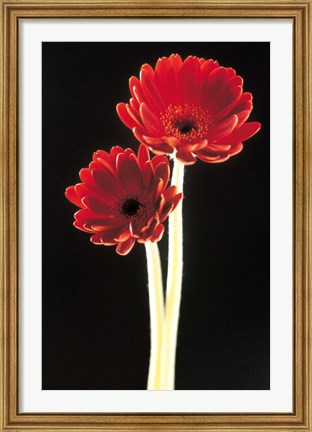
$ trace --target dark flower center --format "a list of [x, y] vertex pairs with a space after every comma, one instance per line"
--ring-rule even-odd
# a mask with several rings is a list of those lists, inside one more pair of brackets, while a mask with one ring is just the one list
[[178, 129], [179, 130], [181, 134], [186, 134], [192, 131], [193, 130], [197, 130], [197, 126], [195, 121], [191, 119], [182, 118], [175, 121], [174, 128]]
[[164, 112], [160, 113], [160, 121], [164, 129], [164, 133], [169, 137], [174, 136], [183, 144], [188, 144], [197, 143], [201, 140], [207, 138], [209, 128], [212, 123], [212, 119], [209, 112], [201, 106], [185, 104], [179, 105], [169, 105]]
[[135, 216], [137, 215], [139, 210], [142, 205], [136, 198], [128, 198], [122, 203], [121, 210], [123, 215], [130, 217]]

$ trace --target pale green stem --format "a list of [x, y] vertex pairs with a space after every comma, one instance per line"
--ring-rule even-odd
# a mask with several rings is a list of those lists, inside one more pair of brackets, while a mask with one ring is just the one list
[[148, 280], [149, 299], [150, 319], [151, 342], [149, 371], [148, 376], [147, 390], [160, 390], [161, 359], [162, 351], [164, 328], [165, 319], [164, 312], [164, 298], [162, 278], [161, 263], [157, 243], [147, 242], [145, 244], [147, 260]]
[[[176, 357], [177, 337], [182, 285], [183, 259], [183, 230], [182, 207], [182, 199], [177, 207], [169, 216], [169, 237], [167, 282], [165, 315], [166, 319], [165, 323], [164, 342], [162, 362], [161, 390], [173, 390], [175, 383], [175, 369]], [[178, 192], [183, 192], [184, 165], [175, 158], [171, 184], [177, 187]]]

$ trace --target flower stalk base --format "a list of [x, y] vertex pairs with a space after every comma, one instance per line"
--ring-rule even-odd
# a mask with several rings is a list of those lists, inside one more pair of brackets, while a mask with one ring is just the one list
[[[145, 244], [146, 250], [148, 273], [149, 297], [151, 332], [151, 350], [147, 390], [174, 390], [177, 337], [182, 285], [183, 259], [183, 231], [182, 208], [182, 199], [169, 217], [169, 233], [168, 266], [166, 297], [165, 306], [162, 281], [161, 263], [157, 244], [149, 242]], [[171, 185], [176, 187], [180, 192], [183, 188], [184, 170], [184, 164], [175, 159]]]
[[157, 243], [147, 242], [145, 244], [147, 261], [149, 300], [150, 318], [151, 343], [150, 360], [148, 377], [147, 390], [161, 390], [161, 357], [163, 342], [164, 326], [165, 322], [164, 307], [164, 299], [162, 278], [161, 263]]

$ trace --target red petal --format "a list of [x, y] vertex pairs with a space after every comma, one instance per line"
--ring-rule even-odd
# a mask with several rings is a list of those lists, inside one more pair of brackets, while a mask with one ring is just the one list
[[164, 225], [160, 224], [154, 229], [154, 230], [150, 240], [152, 242], [156, 242], [160, 241], [163, 236], [164, 232]]
[[67, 188], [65, 192], [65, 195], [68, 200], [77, 206], [80, 207], [82, 206], [81, 199], [78, 197], [74, 186], [71, 186]]
[[227, 68], [228, 73], [228, 77], [229, 79], [235, 77], [236, 75], [236, 71], [232, 68]]
[[174, 140], [174, 142], [180, 143], [180, 141], [175, 139], [174, 137], [165, 137], [165, 136], [157, 138], [147, 136], [143, 135], [144, 140], [148, 145], [154, 149], [159, 149], [159, 154], [167, 154], [167, 153], [171, 154], [174, 150], [173, 146], [171, 144], [172, 140]]
[[180, 55], [178, 54], [171, 54], [169, 58], [169, 60], [171, 63], [172, 67], [176, 74], [178, 74], [181, 68], [183, 63]]
[[237, 112], [238, 122], [236, 128], [240, 128], [242, 124], [244, 124], [246, 122], [250, 115], [250, 110], [244, 110], [246, 111], [242, 111], [238, 113]]
[[147, 72], [154, 73], [154, 71], [152, 67], [147, 63], [146, 63], [141, 66], [140, 73], [144, 71]]
[[208, 76], [204, 82], [202, 88], [201, 97], [203, 105], [209, 108], [214, 106], [216, 102], [220, 97], [226, 85], [228, 78], [228, 74], [226, 68], [221, 67], [212, 71]]
[[219, 157], [219, 158], [215, 160], [209, 161], [209, 163], [221, 163], [227, 161], [230, 157], [230, 155], [228, 154], [226, 154]]
[[228, 144], [211, 143], [210, 145], [209, 143], [205, 149], [207, 152], [212, 153], [220, 154], [222, 152], [226, 152], [230, 150], [231, 146], [232, 145]]
[[117, 167], [116, 166], [116, 160], [118, 156], [120, 153], [124, 153], [124, 149], [118, 146], [113, 146], [110, 151], [110, 154], [113, 166]]
[[121, 184], [125, 190], [135, 188], [140, 190], [141, 186], [142, 178], [140, 169], [135, 155], [133, 154], [128, 155], [124, 154], [119, 154], [117, 158], [117, 168], [118, 178]]
[[179, 143], [179, 144], [177, 147], [176, 145], [177, 151], [185, 153], [189, 153], [193, 152], [199, 148], [197, 147], [201, 147], [196, 141], [195, 143], [189, 144]]
[[215, 153], [208, 152], [204, 150], [200, 150], [200, 151], [196, 153], [196, 156], [201, 160], [205, 162], [213, 163], [217, 161], [220, 157], [220, 156], [215, 154]]
[[145, 162], [146, 162], [150, 160], [150, 156], [148, 148], [146, 145], [141, 144], [138, 151], [138, 160], [141, 168], [144, 166]]
[[106, 194], [109, 200], [110, 199], [114, 196], [115, 196], [119, 193], [120, 189], [118, 182], [117, 177], [113, 175], [110, 171], [107, 170], [103, 171], [93, 170], [92, 173], [93, 178], [95, 183], [100, 190], [104, 196], [104, 198]]
[[159, 59], [156, 65], [155, 70], [155, 74], [154, 79], [156, 84], [160, 90], [165, 104], [176, 104], [177, 101], [176, 96], [176, 75], [171, 63], [168, 58], [164, 57]]
[[131, 109], [128, 108], [126, 103], [119, 103], [118, 105], [117, 103], [116, 109], [119, 116], [122, 121], [127, 127], [132, 129], [134, 127], [140, 125], [130, 114]]
[[181, 145], [181, 143], [179, 139], [175, 137], [171, 136], [167, 137], [164, 136], [163, 138], [163, 142], [170, 145], [172, 148], [172, 150], [180, 145]]
[[143, 136], [144, 132], [145, 134], [145, 128], [143, 131], [141, 127], [139, 128], [140, 127], [136, 127], [132, 129], [132, 131], [135, 137], [140, 143], [147, 144], [144, 139]]
[[145, 190], [146, 190], [148, 194], [152, 192], [153, 191], [155, 179], [154, 174], [154, 170], [152, 165], [150, 161], [147, 161], [141, 169], [142, 176], [143, 180], [143, 186]]
[[[97, 234], [93, 235], [90, 239], [90, 241], [94, 244], [98, 245], [102, 245], [103, 243], [101, 239], [101, 234]], [[112, 244], [113, 246], [113, 243]]]
[[75, 186], [75, 190], [77, 195], [81, 200], [85, 197], [87, 196], [91, 196], [99, 200], [103, 201], [106, 205], [110, 204], [111, 196], [107, 196], [107, 195], [102, 193], [96, 188], [92, 186], [84, 184], [78, 184]]
[[170, 172], [170, 170], [168, 161], [156, 165], [158, 166], [155, 167], [155, 176], [156, 180], [160, 178], [162, 178], [164, 182], [164, 189], [167, 185], [169, 180]]
[[90, 239], [90, 240], [93, 244], [100, 245], [112, 246], [116, 244], [116, 242], [112, 240], [110, 241], [103, 241], [101, 234], [94, 234]]
[[232, 156], [237, 154], [241, 152], [243, 148], [243, 144], [242, 143], [238, 143], [233, 145], [232, 145], [230, 150], [229, 151], [229, 155]]
[[101, 163], [104, 167], [110, 171], [115, 175], [115, 168], [112, 163], [111, 157], [110, 156], [107, 152], [100, 150], [99, 150], [93, 154], [93, 160], [95, 160]]
[[164, 182], [162, 178], [159, 178], [157, 182], [157, 183], [155, 194], [155, 198], [153, 199], [157, 200], [157, 199], [162, 192], [163, 192], [164, 188]]
[[248, 110], [251, 111], [252, 109], [252, 94], [248, 92], [246, 92], [242, 94], [241, 97], [237, 103], [237, 104], [233, 109], [231, 113], [231, 114], [235, 114], [239, 112], [244, 110]]
[[85, 227], [86, 227], [93, 230], [93, 231], [100, 232], [110, 230], [114, 227], [116, 228], [123, 226], [122, 222], [118, 223], [117, 223], [116, 219], [112, 216], [108, 216], [108, 217], [104, 219], [104, 218], [96, 220], [97, 221], [93, 220], [91, 222], [87, 222], [85, 223]]
[[253, 136], [254, 134], [258, 132], [261, 126], [262, 125], [258, 122], [247, 122], [249, 123], [244, 123], [239, 129], [235, 129], [235, 131], [221, 140], [219, 140], [223, 143], [230, 143], [241, 142], [246, 140]]
[[[101, 243], [107, 245], [111, 245], [116, 244], [116, 242], [115, 238], [121, 235], [125, 230], [125, 228], [123, 227], [116, 227], [118, 228], [109, 229], [102, 231], [96, 234], [98, 241], [99, 239]], [[92, 239], [91, 237], [91, 241], [93, 241]]]
[[132, 128], [136, 126], [140, 126], [143, 127], [142, 121], [140, 116], [139, 109], [136, 111], [132, 109], [131, 105], [127, 104], [126, 107], [127, 110], [130, 117], [132, 118], [134, 122], [134, 126], [130, 127]]
[[80, 170], [79, 175], [80, 178], [83, 183], [90, 184], [94, 185], [94, 181], [91, 175], [91, 172], [89, 168], [84, 168]]
[[242, 87], [243, 85], [243, 78], [241, 76], [237, 75], [236, 75], [232, 77], [229, 75], [231, 75], [231, 71], [235, 72], [233, 69], [229, 68], [227, 68], [229, 81], [228, 82], [229, 86], [233, 87], [238, 86]]
[[117, 244], [115, 243], [117, 242], [113, 239], [124, 231], [122, 227], [117, 227], [119, 228], [116, 228], [100, 232], [91, 237], [90, 241], [96, 244], [113, 245]]
[[96, 160], [91, 160], [93, 161], [89, 164], [89, 168], [91, 172], [92, 175], [92, 171], [95, 170], [103, 172], [109, 172], [109, 171], [100, 161]]
[[199, 142], [194, 143], [194, 149], [192, 150], [193, 152], [197, 151], [206, 147], [208, 143], [208, 140], [206, 139], [202, 139], [198, 141]]
[[150, 227], [152, 225], [153, 221], [157, 221], [155, 222], [159, 223], [159, 217], [158, 213], [154, 213], [145, 224], [143, 227], [139, 224], [135, 224], [135, 220], [132, 224], [132, 222], [130, 222], [130, 230], [133, 236], [139, 239]]
[[135, 98], [131, 98], [130, 101], [130, 105], [137, 118], [139, 118], [139, 103]]
[[169, 187], [164, 191], [163, 196], [166, 201], [172, 201], [177, 192], [177, 187], [174, 185], [173, 185]]
[[201, 72], [202, 82], [206, 80], [207, 76], [214, 70], [219, 67], [219, 64], [211, 59], [210, 59], [201, 64]]
[[171, 203], [167, 203], [163, 208], [159, 214], [159, 218], [160, 222], [164, 222], [172, 211], [173, 207], [173, 204]]
[[145, 103], [142, 103], [140, 107], [140, 114], [145, 127], [147, 128], [150, 133], [157, 136], [161, 136], [163, 133], [163, 129], [160, 124], [159, 121], [159, 117], [158, 119]]
[[184, 62], [180, 71], [179, 79], [179, 83], [180, 103], [185, 103], [183, 102], [192, 103], [197, 102], [200, 88], [199, 84], [200, 68], [198, 58], [189, 56]]
[[94, 223], [94, 225], [99, 224], [99, 220], [109, 219], [110, 221], [111, 217], [109, 214], [105, 217], [106, 216], [101, 213], [96, 213], [91, 210], [87, 208], [88, 209], [82, 209], [76, 212], [74, 216], [76, 220], [84, 224], [89, 222], [90, 226]]
[[183, 193], [176, 194], [171, 197], [166, 202], [164, 197], [165, 193], [163, 193], [163, 200], [162, 205], [163, 203], [163, 208], [159, 210], [159, 216], [160, 222], [163, 222], [168, 216], [176, 207], [182, 198], [183, 197]]
[[114, 239], [115, 240], [118, 242], [123, 242], [127, 240], [128, 240], [131, 235], [130, 229], [126, 231], [122, 232], [119, 236]]
[[129, 239], [124, 242], [119, 243], [116, 249], [116, 251], [118, 254], [123, 256], [128, 254], [131, 250], [133, 247], [135, 243], [135, 239], [133, 237], [129, 237]]
[[133, 156], [137, 157], [136, 156], [134, 152], [131, 148], [126, 148], [124, 152], [124, 154], [128, 157]]
[[82, 203], [88, 208], [92, 210], [93, 212], [101, 214], [107, 214], [107, 215], [111, 214], [111, 207], [103, 202], [95, 198], [90, 196], [87, 196], [82, 199]]
[[239, 100], [241, 96], [242, 92], [242, 87], [227, 87], [214, 106], [212, 111], [212, 115], [214, 119], [214, 121], [217, 121], [229, 113], [235, 106]]
[[148, 104], [152, 105], [157, 111], [158, 112], [162, 111], [164, 108], [164, 103], [162, 99], [161, 95], [158, 89], [157, 85], [154, 81], [154, 71], [148, 70], [146, 69], [141, 71], [141, 76], [140, 76], [142, 87], [143, 90]]
[[172, 210], [174, 210], [182, 199], [183, 198], [183, 194], [182, 192], [178, 194], [174, 197], [173, 202]]
[[138, 101], [139, 105], [143, 104], [141, 103], [146, 103], [146, 99], [142, 89], [141, 86], [137, 86], [133, 87], [133, 92], [137, 101]]
[[149, 147], [155, 154], [160, 155], [168, 154], [172, 154], [174, 150], [174, 148], [167, 144], [163, 142], [162, 143], [156, 144], [150, 144]]
[[191, 165], [195, 163], [196, 161], [196, 159], [191, 152], [189, 152], [177, 151], [176, 156], [177, 159], [186, 165]]
[[165, 78], [169, 71], [172, 70], [171, 63], [167, 57], [161, 57], [157, 62], [155, 68], [155, 73], [161, 78]]
[[143, 138], [145, 142], [149, 145], [155, 145], [162, 144], [163, 140], [163, 138], [161, 137], [156, 138], [147, 136], [145, 135], [143, 135]]
[[134, 76], [132, 76], [129, 80], [129, 86], [131, 94], [134, 99], [136, 99], [136, 96], [134, 90], [135, 86], [141, 93], [141, 86], [140, 82], [138, 78]]
[[153, 232], [158, 224], [159, 224], [158, 214], [154, 215], [157, 216], [156, 218], [152, 217], [149, 222], [148, 226], [144, 227], [144, 230], [141, 230], [141, 236], [138, 240], [138, 241], [143, 240], [143, 242], [145, 242], [149, 240], [153, 233]]
[[111, 161], [110, 154], [107, 152], [103, 150], [98, 150], [93, 153], [93, 158], [91, 159], [95, 160], [102, 159], [106, 161], [110, 166], [111, 168]]
[[89, 228], [88, 228], [81, 222], [77, 220], [75, 220], [73, 224], [76, 228], [82, 231], [90, 233], [93, 233], [93, 230]]
[[153, 157], [151, 161], [152, 165], [153, 165], [154, 169], [156, 168], [158, 164], [165, 163], [167, 162], [167, 158], [165, 156], [161, 155], [156, 155], [158, 156]]
[[224, 137], [228, 135], [233, 131], [237, 124], [238, 120], [237, 116], [236, 115], [232, 115], [232, 116], [228, 118], [221, 123], [211, 128], [208, 133], [208, 138], [214, 141]]

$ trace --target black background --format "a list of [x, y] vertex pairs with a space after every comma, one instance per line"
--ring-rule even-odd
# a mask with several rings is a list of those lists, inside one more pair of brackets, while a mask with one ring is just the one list
[[[233, 67], [244, 79], [244, 90], [254, 93], [254, 109], [249, 120], [263, 123], [260, 132], [245, 143], [245, 148], [240, 154], [221, 164], [207, 164], [200, 161], [186, 169], [184, 211], [184, 253], [185, 261], [176, 372], [176, 390], [270, 389], [269, 352], [269, 275], [269, 43], [144, 43], [43, 43], [43, 318], [43, 389], [82, 389], [145, 390], [149, 357], [149, 317], [147, 283], [144, 246], [137, 244], [127, 257], [116, 255], [114, 247], [96, 246], [89, 241], [90, 236], [72, 227], [73, 215], [77, 208], [65, 199], [64, 190], [68, 186], [79, 182], [78, 171], [90, 163], [93, 151], [100, 149], [109, 150], [114, 144], [137, 149], [138, 143], [130, 130], [121, 123], [115, 111], [116, 103], [129, 100], [128, 80], [132, 74], [137, 76], [142, 63], [154, 65], [159, 57], [178, 53], [184, 58], [190, 55], [216, 59], [222, 66]], [[163, 259], [163, 272], [166, 276], [167, 231], [159, 245]]]

